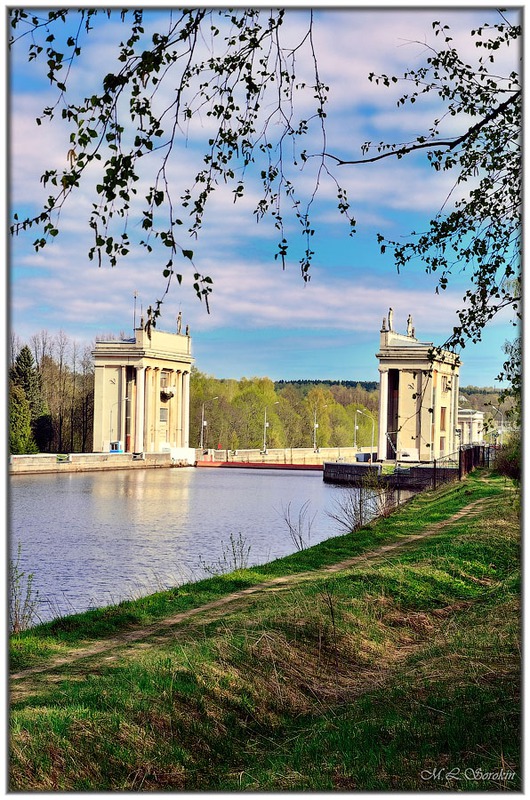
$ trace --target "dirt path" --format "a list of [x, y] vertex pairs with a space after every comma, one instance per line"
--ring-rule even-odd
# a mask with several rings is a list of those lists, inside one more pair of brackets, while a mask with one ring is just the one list
[[[429, 526], [420, 533], [402, 537], [397, 541], [380, 546], [375, 549], [319, 569], [276, 578], [267, 581], [227, 595], [198, 607], [181, 612], [156, 622], [151, 625], [129, 631], [91, 643], [85, 647], [70, 650], [66, 655], [53, 658], [44, 665], [27, 669], [10, 675], [10, 682], [17, 682], [41, 673], [53, 672], [55, 669], [82, 659], [105, 653], [141, 640], [156, 636], [158, 641], [171, 635], [170, 630], [175, 626], [197, 615], [206, 615], [208, 622], [221, 615], [230, 604], [265, 591], [290, 589], [303, 582], [341, 571], [355, 565], [378, 558], [409, 544], [434, 534], [466, 516], [473, 516], [488, 502], [488, 498], [474, 501], [447, 519]], [[11, 683], [12, 700], [16, 698], [23, 686]]]

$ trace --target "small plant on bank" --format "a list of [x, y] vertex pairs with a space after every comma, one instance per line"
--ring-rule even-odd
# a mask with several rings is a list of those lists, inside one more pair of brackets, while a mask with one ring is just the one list
[[296, 517], [291, 513], [291, 502], [282, 507], [281, 515], [287, 526], [291, 540], [299, 552], [306, 549], [309, 545], [311, 537], [311, 531], [316, 515], [316, 511], [311, 517], [309, 510], [310, 502], [308, 499], [300, 508]]
[[222, 542], [222, 554], [216, 562], [210, 564], [205, 562], [201, 557], [200, 564], [203, 570], [211, 575], [223, 575], [235, 571], [245, 569], [249, 566], [249, 561], [251, 546], [240, 531], [235, 537], [231, 532], [229, 539], [229, 546]]
[[21, 552], [21, 545], [19, 542], [15, 560], [10, 559], [9, 568], [9, 622], [11, 634], [17, 634], [27, 629], [39, 621], [37, 611], [39, 600], [38, 591], [33, 588], [34, 574], [25, 572], [20, 566]]
[[363, 478], [360, 486], [355, 487], [351, 486], [344, 489], [335, 500], [333, 509], [327, 512], [328, 516], [339, 524], [341, 531], [348, 533], [358, 530], [375, 518], [388, 516], [396, 507], [394, 492], [386, 488], [381, 488], [377, 483], [377, 477], [368, 472]]

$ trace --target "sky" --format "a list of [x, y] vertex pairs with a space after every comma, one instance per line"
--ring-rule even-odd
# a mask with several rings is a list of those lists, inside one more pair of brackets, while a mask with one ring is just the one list
[[[399, 239], [423, 227], [442, 206], [452, 186], [450, 176], [434, 172], [423, 157], [340, 168], [335, 174], [347, 188], [358, 232], [350, 238], [347, 223], [338, 212], [330, 181], [322, 180], [312, 211], [314, 257], [309, 284], [302, 281], [298, 261], [304, 242], [293, 240], [285, 271], [275, 256], [278, 234], [270, 218], [257, 224], [253, 213], [260, 186], [250, 177], [248, 195], [234, 205], [230, 187], [219, 186], [211, 201], [199, 240], [182, 239], [182, 246], [192, 249], [195, 269], [214, 278], [209, 314], [192, 289], [193, 266], [183, 262], [183, 284], [172, 283], [158, 328], [175, 332], [178, 311], [190, 329], [196, 368], [220, 379], [265, 376], [274, 379], [378, 380], [377, 354], [382, 320], [392, 306], [396, 330], [405, 333], [407, 315], [412, 314], [417, 338], [440, 344], [451, 334], [467, 286], [466, 273], [453, 275], [447, 290], [436, 295], [437, 276], [427, 274], [420, 263], [412, 263], [398, 275], [389, 252], [381, 254], [376, 234]], [[473, 57], [469, 31], [483, 22], [499, 20], [493, 7], [372, 8], [352, 7], [316, 8], [315, 41], [320, 77], [329, 87], [327, 151], [357, 159], [364, 141], [406, 142], [428, 129], [437, 110], [430, 102], [397, 108], [396, 101], [404, 87], [379, 88], [368, 80], [369, 73], [396, 75], [423, 64], [428, 44], [435, 44], [431, 23], [438, 18], [451, 27], [457, 48]], [[164, 254], [156, 252], [150, 260], [140, 247], [112, 268], [89, 261], [87, 253], [91, 244], [86, 215], [92, 201], [89, 181], [61, 214], [61, 233], [38, 254], [33, 250], [34, 230], [10, 240], [9, 315], [11, 330], [24, 342], [43, 329], [53, 334], [61, 330], [83, 347], [106, 334], [132, 334], [134, 320], [165, 291]], [[11, 212], [34, 213], [48, 193], [39, 180], [45, 169], [65, 166], [69, 135], [62, 121], [36, 126], [35, 119], [55, 97], [44, 74], [21, 46], [11, 52], [9, 94], [9, 193]], [[489, 323], [481, 343], [462, 350], [461, 385], [494, 386], [503, 361], [502, 345], [517, 334], [508, 313]], [[119, 22], [106, 19], [86, 41], [82, 57], [69, 76], [69, 85], [84, 95], [97, 91], [97, 80], [114, 69], [112, 56], [124, 32]], [[170, 171], [179, 186], [192, 182], [201, 160], [199, 137], [208, 133], [208, 120], [201, 119], [200, 129], [192, 127], [176, 149]], [[286, 43], [298, 41], [308, 9], [290, 8], [285, 26]], [[291, 174], [306, 193], [313, 189], [315, 163], [297, 165]], [[168, 10], [152, 11], [145, 27], [155, 30]], [[309, 54], [299, 51], [296, 74], [308, 74]], [[513, 61], [499, 65], [507, 72], [516, 66], [518, 53], [512, 49]], [[312, 131], [306, 150], [319, 145]], [[296, 234], [296, 220], [289, 221], [288, 231]]]

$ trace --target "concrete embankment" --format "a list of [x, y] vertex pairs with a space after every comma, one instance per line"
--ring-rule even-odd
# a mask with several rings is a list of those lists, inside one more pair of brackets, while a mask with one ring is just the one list
[[9, 475], [26, 474], [69, 473], [131, 469], [162, 468], [168, 468], [174, 466], [190, 466], [189, 462], [185, 461], [179, 462], [173, 460], [170, 453], [150, 454], [142, 454], [142, 458], [130, 453], [82, 453], [78, 454], [46, 454], [24, 455], [11, 455], [9, 462]]
[[351, 462], [369, 457], [369, 448], [322, 448], [316, 451], [312, 448], [294, 448], [270, 449], [265, 452], [258, 449], [238, 450], [208, 450], [184, 448], [177, 451], [158, 453], [90, 453], [13, 455], [9, 456], [9, 474], [71, 473], [93, 471], [181, 467], [181, 466], [253, 468], [310, 469], [322, 470], [324, 461]]
[[263, 450], [253, 449], [245, 449], [231, 450], [223, 449], [197, 450], [197, 467], [225, 467], [254, 468], [317, 469], [322, 470], [324, 462], [356, 462], [356, 460], [368, 460], [370, 448], [338, 447], [320, 448], [316, 450], [311, 447], [306, 448], [279, 448]]

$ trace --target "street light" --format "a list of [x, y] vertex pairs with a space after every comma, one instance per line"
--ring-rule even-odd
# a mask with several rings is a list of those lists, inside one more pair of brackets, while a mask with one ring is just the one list
[[[313, 442], [314, 452], [318, 452], [317, 445], [317, 430], [319, 426], [317, 422], [317, 407], [315, 404], [314, 417], [314, 431]], [[325, 404], [322, 408], [326, 408], [328, 404]]]
[[[355, 413], [359, 413], [367, 417], [372, 423], [372, 434], [371, 445], [370, 462], [372, 461], [374, 445], [375, 422], [372, 416], [361, 410], [357, 409]], [[357, 427], [355, 431], [356, 434]]]
[[356, 409], [354, 415], [354, 449], [357, 449], [357, 428], [358, 430], [357, 421], [357, 414], [360, 413], [359, 409]]
[[[265, 406], [264, 417], [264, 424], [263, 447], [263, 453], [267, 453], [267, 441], [266, 443], [267, 435], [267, 428], [269, 427], [269, 423], [267, 420], [267, 406]], [[280, 401], [276, 401], [272, 404], [274, 405], [279, 404]]]
[[[204, 417], [205, 405], [206, 401], [202, 403], [201, 425], [200, 444], [200, 449], [203, 449], [204, 437], [204, 429], [207, 425], [207, 422]], [[207, 402], [211, 402], [218, 399], [218, 396], [216, 396], [212, 398]]]

